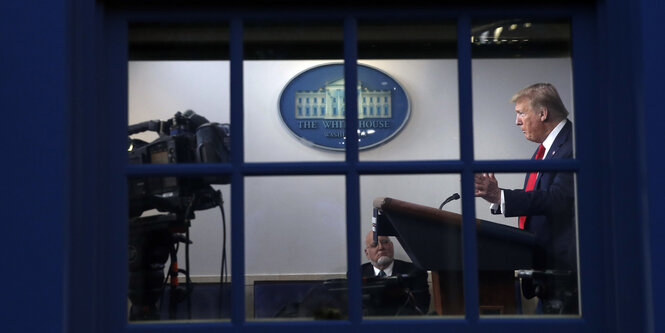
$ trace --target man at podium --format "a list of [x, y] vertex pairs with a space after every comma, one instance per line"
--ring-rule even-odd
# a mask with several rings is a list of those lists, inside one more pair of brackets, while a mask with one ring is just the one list
[[[534, 234], [537, 244], [541, 250], [534, 255], [533, 269], [544, 271], [556, 271], [556, 274], [567, 274], [575, 281], [577, 269], [575, 219], [574, 174], [570, 172], [550, 171], [537, 172], [537, 170], [526, 174], [523, 189], [501, 189], [493, 173], [476, 174], [475, 179], [475, 195], [491, 203], [492, 213], [502, 214], [506, 217], [519, 217], [518, 227]], [[568, 112], [553, 85], [546, 83], [536, 83], [521, 90], [510, 99], [515, 104], [516, 122], [527, 140], [540, 144], [532, 159], [538, 160], [573, 159], [573, 137], [572, 122], [567, 119]], [[575, 302], [566, 312], [577, 312], [577, 300], [575, 295]], [[572, 288], [576, 296], [576, 283], [567, 283], [566, 289]], [[524, 289], [525, 295], [533, 296], [528, 289]]]

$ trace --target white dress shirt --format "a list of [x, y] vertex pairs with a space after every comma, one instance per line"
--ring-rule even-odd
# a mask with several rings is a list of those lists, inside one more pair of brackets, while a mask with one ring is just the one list
[[[567, 119], [563, 119], [549, 134], [546, 138], [542, 143], [545, 149], [545, 151], [543, 155], [543, 159], [545, 159], [554, 141], [567, 122]], [[502, 213], [500, 214], [505, 214], [505, 203], [504, 192], [505, 191], [501, 190], [501, 201], [500, 206], [494, 203], [490, 204], [490, 208], [493, 214], [497, 214]]]
[[[392, 276], [393, 267], [394, 265], [394, 261], [393, 261], [384, 269], [382, 270], [385, 272], [386, 276]], [[381, 270], [374, 266], [373, 267], [375, 275], [377, 277]]]

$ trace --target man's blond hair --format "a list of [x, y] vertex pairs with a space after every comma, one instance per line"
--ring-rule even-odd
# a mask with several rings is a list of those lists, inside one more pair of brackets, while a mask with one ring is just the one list
[[549, 83], [537, 83], [524, 88], [518, 92], [511, 98], [512, 104], [527, 98], [530, 102], [531, 109], [535, 112], [542, 108], [546, 108], [554, 120], [561, 120], [567, 118], [569, 113], [563, 103], [555, 87]]

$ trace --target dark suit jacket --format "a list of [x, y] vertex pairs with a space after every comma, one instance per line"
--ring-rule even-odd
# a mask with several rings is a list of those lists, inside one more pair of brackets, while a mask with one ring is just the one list
[[[408, 287], [413, 294], [416, 304], [425, 315], [429, 309], [430, 299], [429, 288], [427, 280], [427, 272], [417, 268], [414, 264], [400, 260], [395, 259], [391, 276], [408, 275], [408, 277], [402, 280], [403, 286], [401, 287]], [[367, 278], [376, 277], [371, 263], [366, 263], [362, 265], [362, 277]], [[401, 305], [405, 302], [402, 300], [397, 302]]]
[[[525, 229], [535, 235], [537, 244], [542, 248], [534, 259], [534, 269], [543, 269], [576, 270], [575, 204], [574, 189], [574, 173], [568, 172], [547, 171], [539, 174], [534, 191], [527, 192], [520, 190], [504, 190], [505, 204], [505, 216], [510, 217], [526, 215]], [[555, 139], [545, 159], [573, 159], [572, 128], [572, 122], [568, 121]]]

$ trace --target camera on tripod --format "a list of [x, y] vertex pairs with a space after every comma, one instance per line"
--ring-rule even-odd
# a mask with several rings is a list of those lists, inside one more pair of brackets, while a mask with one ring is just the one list
[[[230, 161], [230, 124], [211, 123], [205, 118], [188, 109], [185, 113], [177, 112], [174, 117], [166, 121], [152, 120], [129, 126], [128, 131], [129, 135], [147, 131], [152, 131], [158, 134], [159, 138], [149, 143], [139, 139], [129, 138], [129, 164], [136, 164], [207, 163], [224, 163]], [[130, 218], [140, 216], [145, 210], [156, 209], [161, 212], [184, 213], [193, 195], [199, 196], [191, 210], [200, 210], [214, 207], [215, 203], [210, 200], [210, 195], [212, 191], [210, 184], [227, 184], [231, 181], [228, 175], [221, 176], [207, 176], [194, 178], [169, 176], [165, 177], [154, 177], [132, 178], [129, 182]]]
[[[219, 206], [222, 211], [223, 227], [225, 240], [225, 225], [223, 213], [221, 191], [213, 189], [212, 184], [227, 184], [231, 181], [229, 175], [208, 175], [193, 177], [169, 176], [151, 176], [133, 177], [129, 179], [129, 286], [128, 295], [131, 302], [130, 320], [160, 320], [161, 305], [157, 305], [163, 294], [167, 277], [171, 279], [169, 314], [173, 318], [178, 302], [191, 295], [188, 255], [186, 259], [186, 269], [179, 268], [177, 262], [178, 243], [190, 244], [189, 235], [190, 220], [194, 219], [194, 211], [207, 209]], [[128, 159], [130, 164], [212, 163], [230, 162], [230, 128], [228, 124], [212, 123], [189, 109], [183, 113], [178, 112], [168, 121], [152, 120], [128, 126], [128, 135], [149, 131], [156, 132], [159, 137], [151, 143], [129, 137]], [[185, 273], [186, 287], [179, 286], [178, 273]], [[145, 211], [155, 209], [163, 214], [141, 216]], [[171, 263], [168, 269], [168, 275], [164, 275], [165, 263], [170, 259]], [[225, 250], [222, 259], [222, 271], [219, 276], [224, 276]]]

